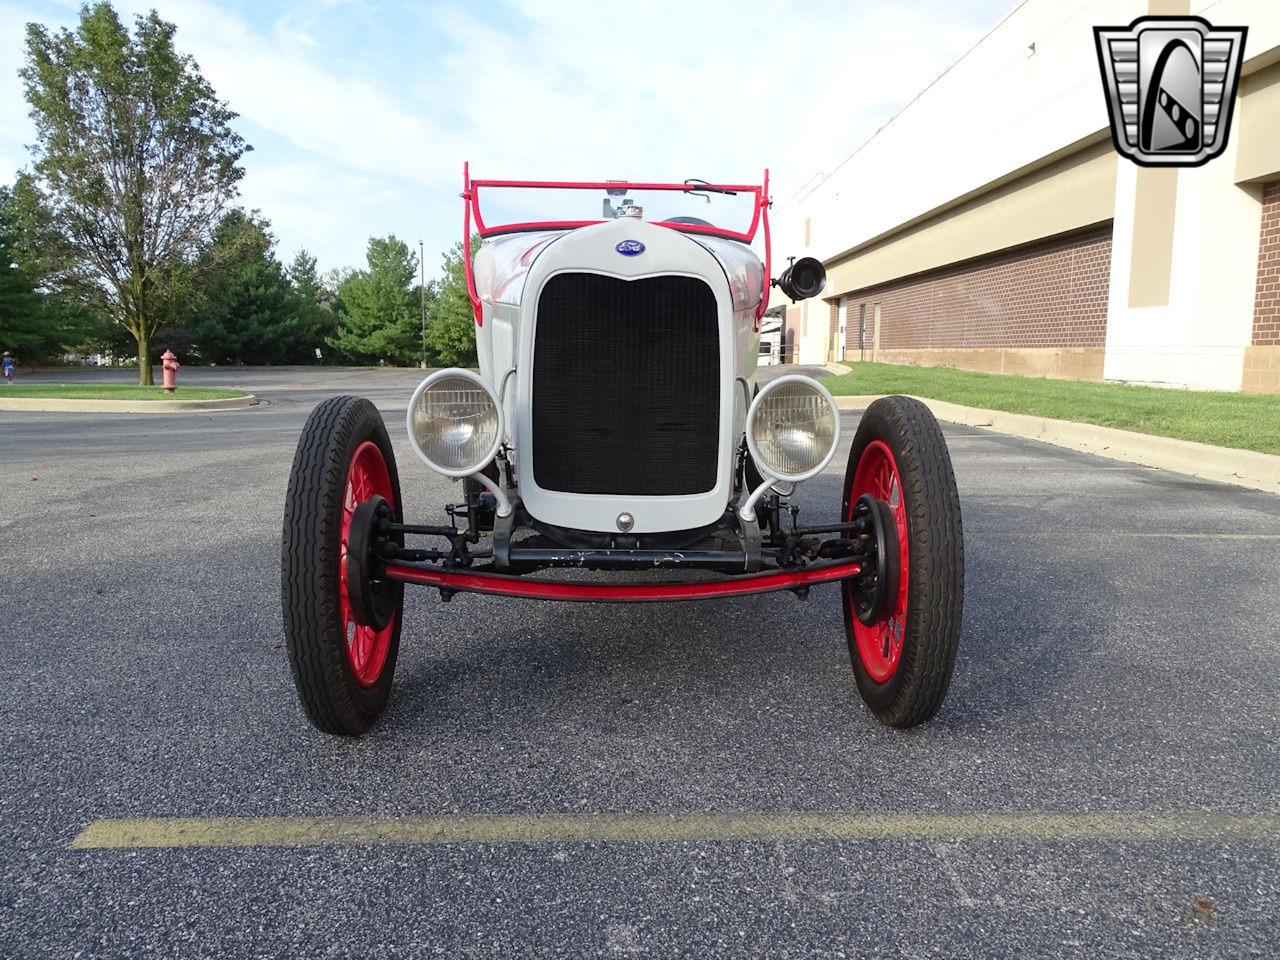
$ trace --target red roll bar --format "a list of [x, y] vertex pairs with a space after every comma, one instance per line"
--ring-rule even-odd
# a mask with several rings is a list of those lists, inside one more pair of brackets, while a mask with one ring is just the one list
[[477, 326], [482, 326], [483, 322], [482, 306], [476, 288], [473, 269], [471, 250], [471, 212], [473, 204], [473, 195], [469, 172], [469, 162], [464, 161], [464, 188], [461, 196], [464, 201], [463, 236], [462, 254], [464, 261], [464, 270], [468, 294], [475, 317]]
[[756, 198], [750, 224], [745, 231], [739, 232], [717, 227], [692, 224], [666, 225], [684, 232], [711, 235], [751, 243], [761, 222], [764, 230], [764, 275], [761, 299], [756, 316], [757, 329], [769, 302], [771, 259], [771, 240], [768, 213], [769, 171], [765, 169], [762, 185], [683, 183], [658, 183], [602, 181], [562, 181], [470, 180], [468, 162], [464, 162], [462, 198], [464, 202], [463, 231], [463, 253], [468, 294], [478, 325], [483, 323], [482, 307], [476, 288], [470, 247], [472, 218], [481, 237], [514, 232], [542, 230], [571, 229], [599, 223], [604, 220], [541, 221], [522, 222], [489, 227], [484, 222], [479, 203], [479, 192], [483, 187], [541, 189], [632, 190], [692, 192], [707, 188], [754, 194]]
[[768, 308], [771, 288], [771, 240], [769, 218], [769, 170], [765, 167], [759, 205], [761, 217], [763, 221], [764, 252], [762, 289], [760, 302], [756, 315], [755, 331], [759, 333], [762, 316]]

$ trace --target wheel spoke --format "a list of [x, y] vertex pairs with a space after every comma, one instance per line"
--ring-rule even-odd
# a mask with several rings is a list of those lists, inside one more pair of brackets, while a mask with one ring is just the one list
[[356, 623], [351, 647], [358, 671], [364, 667], [368, 659], [369, 643], [368, 629]]
[[899, 543], [898, 555], [895, 561], [899, 565], [898, 588], [893, 596], [886, 598], [886, 607], [879, 621], [868, 626], [863, 624], [851, 610], [851, 625], [860, 659], [872, 678], [879, 683], [888, 682], [898, 668], [904, 646], [909, 590], [909, 533], [906, 512], [905, 495], [893, 453], [885, 442], [877, 439], [870, 442], [862, 452], [856, 465], [848, 499], [852, 505], [860, 495], [867, 494], [887, 504]]
[[340, 615], [349, 664], [358, 682], [365, 686], [373, 685], [382, 673], [395, 625], [394, 619], [382, 631], [357, 623], [352, 613], [347, 580], [350, 528], [356, 508], [377, 494], [393, 503], [394, 497], [386, 464], [381, 452], [372, 441], [364, 441], [357, 449], [349, 465], [339, 520], [338, 560]]
[[358, 639], [359, 625], [349, 615], [344, 619], [343, 630], [344, 642], [347, 648], [349, 658], [351, 659], [354, 667], [357, 665], [358, 655], [357, 644], [358, 646]]

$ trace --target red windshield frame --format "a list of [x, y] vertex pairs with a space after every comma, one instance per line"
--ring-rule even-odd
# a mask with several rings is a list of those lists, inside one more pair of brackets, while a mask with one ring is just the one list
[[750, 244], [763, 225], [765, 283], [756, 323], [768, 307], [771, 259], [769, 218], [769, 171], [765, 169], [762, 184], [677, 183], [598, 181], [548, 181], [471, 179], [468, 161], [463, 168], [463, 198], [464, 204], [463, 248], [467, 286], [478, 326], [483, 324], [482, 308], [475, 286], [470, 244], [473, 231], [482, 238], [520, 232], [575, 229], [608, 221], [601, 220], [532, 221], [492, 226], [485, 225], [478, 196], [483, 188], [569, 189], [598, 191], [613, 190], [640, 190], [682, 192], [713, 191], [719, 190], [754, 194], [752, 221], [745, 231], [740, 232], [718, 227], [693, 224], [656, 224], [681, 232], [714, 236]]

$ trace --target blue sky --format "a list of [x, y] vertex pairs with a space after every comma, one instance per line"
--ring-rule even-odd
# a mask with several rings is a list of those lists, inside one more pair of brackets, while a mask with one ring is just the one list
[[[284, 260], [303, 245], [318, 256], [321, 269], [361, 265], [367, 238], [392, 232], [412, 245], [424, 240], [428, 276], [436, 273], [441, 253], [461, 235], [460, 178], [464, 159], [480, 177], [528, 179], [704, 179], [751, 182], [769, 165], [776, 199], [785, 199], [817, 172], [830, 169], [991, 28], [1012, 7], [1012, 0], [887, 0], [879, 3], [766, 0], [663, 0], [625, 4], [586, 0], [497, 0], [407, 3], [331, 0], [279, 4], [161, 0], [150, 3], [115, 3], [124, 17], [153, 7], [178, 26], [177, 44], [195, 57], [218, 93], [241, 115], [236, 127], [256, 149], [247, 158], [242, 201], [271, 220]], [[18, 78], [25, 22], [72, 25], [77, 3], [0, 1], [0, 183], [27, 162], [32, 132]]]

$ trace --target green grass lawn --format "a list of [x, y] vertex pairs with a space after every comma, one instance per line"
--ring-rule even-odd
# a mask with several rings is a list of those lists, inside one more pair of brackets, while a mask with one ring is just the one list
[[1118, 384], [1067, 381], [980, 373], [952, 369], [855, 362], [852, 374], [821, 379], [834, 395], [907, 394], [983, 408], [1103, 425], [1122, 429], [1280, 455], [1280, 395], [1255, 395], [1210, 391], [1187, 391]]
[[246, 396], [245, 391], [221, 388], [201, 387], [178, 387], [171, 394], [158, 386], [149, 387], [118, 384], [24, 384], [16, 382], [11, 385], [0, 384], [0, 397], [101, 400], [211, 400]]

